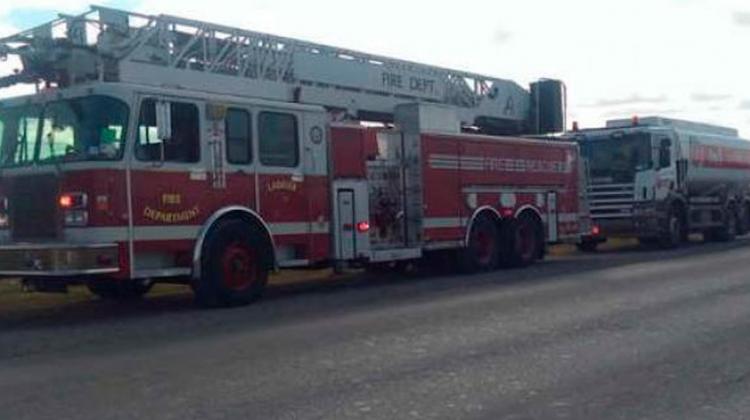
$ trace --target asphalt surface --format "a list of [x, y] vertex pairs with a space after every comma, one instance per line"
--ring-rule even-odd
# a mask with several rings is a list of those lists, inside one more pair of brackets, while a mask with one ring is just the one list
[[4, 318], [0, 307], [0, 419], [129, 419], [133, 418], [198, 419], [227, 418], [258, 419], [408, 419], [431, 418], [524, 419], [528, 418], [615, 419], [750, 419], [750, 240], [730, 244], [693, 245], [677, 251], [631, 251], [555, 258], [532, 268], [469, 276], [443, 274], [412, 278], [362, 278], [344, 283], [273, 290], [263, 303], [238, 309], [206, 311], [195, 308], [188, 296], [166, 296], [127, 306], [88, 301], [60, 310]]

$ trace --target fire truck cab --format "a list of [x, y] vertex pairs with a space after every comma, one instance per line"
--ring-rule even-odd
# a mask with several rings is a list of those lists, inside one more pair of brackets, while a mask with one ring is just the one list
[[[26, 71], [0, 80], [0, 86], [26, 81], [43, 84], [36, 94], [0, 101], [0, 277], [20, 277], [42, 291], [84, 282], [97, 295], [118, 299], [143, 295], [155, 281], [189, 282], [199, 302], [213, 307], [246, 303], [260, 297], [270, 271], [279, 268], [379, 264], [418, 259], [430, 252], [451, 251], [466, 271], [492, 270], [502, 265], [525, 266], [544, 256], [546, 243], [575, 242], [589, 229], [583, 191], [585, 182], [576, 143], [520, 138], [520, 134], [564, 127], [564, 92], [559, 81], [541, 81], [528, 93], [511, 82], [348, 51], [167, 16], [146, 16], [96, 7], [82, 16], [65, 18], [1, 41], [0, 53], [20, 55]], [[98, 28], [94, 42], [81, 37], [80, 25]], [[62, 25], [63, 37], [50, 36]], [[269, 62], [261, 61], [269, 54], [279, 55]]]

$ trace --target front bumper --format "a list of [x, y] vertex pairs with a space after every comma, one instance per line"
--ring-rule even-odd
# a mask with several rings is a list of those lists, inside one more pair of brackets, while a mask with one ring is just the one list
[[92, 244], [88, 245], [54, 244], [13, 244], [11, 245], [0, 245], [0, 277], [68, 277], [113, 274], [120, 272], [120, 251], [117, 244]]
[[635, 226], [632, 218], [618, 218], [616, 219], [609, 218], [605, 219], [595, 219], [594, 224], [600, 228], [600, 237], [608, 237], [629, 236], [635, 234]]

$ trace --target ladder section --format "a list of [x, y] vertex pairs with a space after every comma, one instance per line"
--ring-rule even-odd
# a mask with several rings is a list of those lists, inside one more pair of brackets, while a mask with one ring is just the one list
[[412, 102], [438, 103], [455, 107], [464, 124], [510, 126], [522, 133], [532, 119], [532, 94], [512, 81], [375, 55], [221, 25], [165, 15], [150, 16], [109, 8], [95, 6], [80, 16], [63, 16], [52, 22], [4, 39], [0, 39], [0, 55], [18, 54], [24, 62], [24, 73], [0, 79], [0, 85], [40, 80], [65, 85], [94, 80], [127, 82], [163, 86], [178, 86], [182, 88], [320, 105], [344, 112], [349, 116], [366, 115], [375, 120], [391, 118], [396, 105]]

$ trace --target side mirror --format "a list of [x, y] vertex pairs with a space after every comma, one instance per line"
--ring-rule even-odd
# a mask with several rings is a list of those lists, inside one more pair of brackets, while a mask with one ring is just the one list
[[659, 154], [659, 168], [666, 168], [671, 167], [671, 151], [672, 143], [671, 139], [665, 138], [660, 141]]
[[165, 101], [160, 101], [156, 103], [156, 116], [157, 132], [157, 136], [160, 140], [165, 141], [172, 138], [171, 110], [170, 103]]

